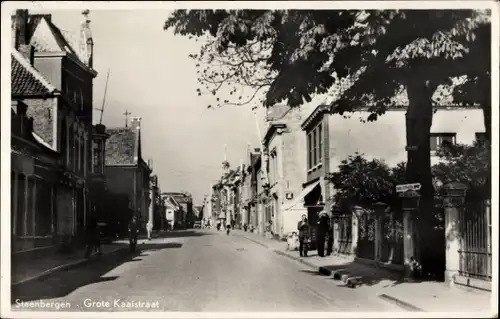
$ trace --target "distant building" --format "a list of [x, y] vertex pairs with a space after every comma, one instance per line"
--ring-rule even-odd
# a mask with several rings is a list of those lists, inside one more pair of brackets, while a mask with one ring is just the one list
[[181, 207], [181, 215], [178, 221], [186, 226], [190, 226], [194, 221], [193, 206], [193, 202], [192, 197], [190, 194], [179, 192], [163, 192], [161, 196], [167, 196], [173, 198], [177, 204]]

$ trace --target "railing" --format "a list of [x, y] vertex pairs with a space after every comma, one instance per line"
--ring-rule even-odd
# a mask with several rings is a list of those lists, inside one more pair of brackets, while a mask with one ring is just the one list
[[372, 214], [364, 213], [359, 217], [358, 230], [359, 228], [358, 236], [357, 251], [356, 253], [357, 257], [375, 260], [375, 220]]
[[343, 254], [350, 255], [352, 251], [352, 215], [344, 215], [339, 218], [338, 229], [339, 233], [338, 242], [338, 253]]
[[475, 201], [468, 201], [465, 208], [459, 212], [459, 223], [461, 248], [459, 251], [460, 256], [459, 271], [460, 275], [467, 277], [492, 281], [492, 275], [491, 218], [491, 209], [489, 201], [481, 200]]
[[385, 263], [397, 264], [404, 265], [404, 256], [403, 227], [402, 214], [398, 214], [393, 212], [391, 212], [383, 216], [382, 236], [381, 261]]

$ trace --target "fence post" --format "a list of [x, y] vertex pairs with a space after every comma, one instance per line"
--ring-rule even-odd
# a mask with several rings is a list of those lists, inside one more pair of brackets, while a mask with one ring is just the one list
[[385, 211], [386, 205], [387, 204], [380, 202], [378, 202], [373, 205], [375, 213], [375, 241], [374, 245], [375, 251], [374, 257], [375, 261], [379, 262], [381, 260], [382, 250], [383, 225], [383, 215]]
[[415, 244], [414, 239], [415, 233], [414, 226], [414, 218], [413, 216], [418, 209], [420, 198], [420, 194], [416, 191], [407, 191], [398, 195], [402, 198], [403, 218], [403, 229], [404, 243], [403, 241], [404, 249], [404, 257], [405, 277], [410, 280], [413, 276], [415, 268], [414, 262], [416, 258], [415, 255]]
[[445, 281], [450, 286], [454, 286], [454, 279], [460, 269], [460, 234], [459, 215], [465, 201], [465, 195], [468, 187], [462, 183], [454, 182], [443, 186], [444, 194], [443, 199], [445, 219], [446, 260]]
[[352, 242], [351, 243], [351, 252], [352, 256], [357, 256], [358, 236], [359, 238], [358, 232], [359, 234], [359, 217], [362, 213], [362, 208], [357, 206], [354, 206], [352, 210], [352, 220], [351, 224], [352, 228], [351, 238]]

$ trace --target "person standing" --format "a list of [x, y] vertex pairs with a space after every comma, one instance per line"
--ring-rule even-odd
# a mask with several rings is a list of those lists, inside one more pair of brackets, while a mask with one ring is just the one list
[[152, 236], [153, 224], [151, 220], [150, 219], [146, 225], [146, 228], [147, 232], [148, 240], [151, 240]]
[[129, 232], [129, 236], [130, 250], [131, 252], [135, 252], [139, 230], [139, 226], [137, 221], [137, 217], [135, 216], [133, 216], [128, 228]]
[[321, 211], [318, 217], [317, 232], [316, 240], [318, 256], [323, 257], [325, 256], [325, 241], [328, 230], [328, 216], [326, 212], [325, 211]]
[[97, 251], [98, 255], [101, 255], [100, 234], [99, 226], [97, 220], [98, 219], [92, 218], [86, 230], [86, 247], [85, 258], [89, 258], [94, 250], [94, 249]]
[[301, 221], [298, 222], [298, 224], [297, 228], [299, 232], [298, 237], [299, 235], [299, 252], [301, 257], [307, 257], [307, 253], [308, 251], [307, 246], [310, 236], [310, 227], [307, 220], [306, 215], [302, 215]]
[[328, 220], [328, 229], [327, 238], [328, 236], [327, 245], [327, 256], [330, 256], [333, 252], [333, 245], [334, 237], [333, 228], [334, 224], [332, 219], [330, 217]]

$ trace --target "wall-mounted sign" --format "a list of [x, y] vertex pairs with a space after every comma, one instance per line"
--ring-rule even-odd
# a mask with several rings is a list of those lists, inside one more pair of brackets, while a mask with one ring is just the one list
[[399, 193], [412, 190], [417, 191], [421, 189], [421, 184], [419, 183], [414, 183], [410, 184], [404, 184], [396, 185], [396, 192]]
[[289, 200], [293, 199], [293, 192], [285, 192], [285, 197], [288, 201]]

